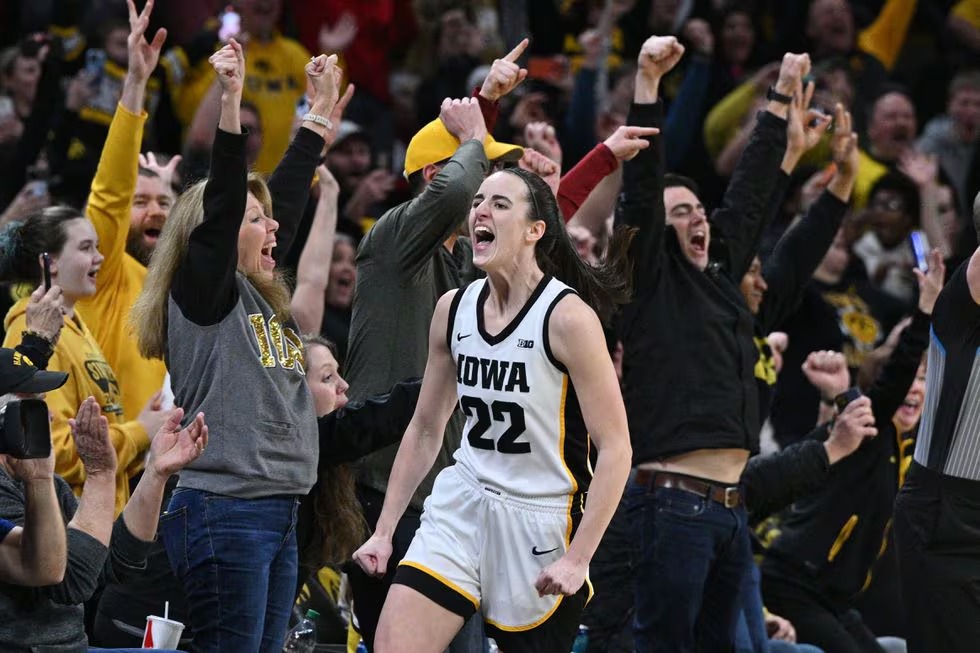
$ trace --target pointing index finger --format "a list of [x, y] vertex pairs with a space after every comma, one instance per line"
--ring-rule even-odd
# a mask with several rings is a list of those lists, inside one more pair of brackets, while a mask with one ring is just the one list
[[520, 57], [528, 46], [529, 41], [526, 37], [520, 42], [502, 59], [505, 61], [512, 62], [516, 62]]

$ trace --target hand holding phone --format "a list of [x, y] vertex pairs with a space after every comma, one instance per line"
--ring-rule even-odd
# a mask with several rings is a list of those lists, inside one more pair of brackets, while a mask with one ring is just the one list
[[921, 231], [916, 230], [911, 232], [909, 237], [916, 261], [916, 267], [923, 272], [928, 272], [928, 264], [926, 248], [924, 237]]
[[233, 37], [237, 37], [241, 29], [241, 25], [240, 16], [229, 5], [222, 14], [220, 19], [221, 23], [218, 34], [219, 38], [222, 42], [226, 42]]
[[52, 284], [50, 267], [51, 263], [51, 257], [47, 252], [41, 253], [42, 260], [43, 280], [45, 292], [49, 291]]
[[106, 52], [101, 49], [93, 48], [86, 51], [85, 58], [85, 73], [93, 87], [100, 80], [104, 72], [104, 67], [106, 60]]

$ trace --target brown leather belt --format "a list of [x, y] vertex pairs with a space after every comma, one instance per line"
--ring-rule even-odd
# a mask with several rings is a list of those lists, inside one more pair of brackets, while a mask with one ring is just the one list
[[635, 471], [634, 480], [636, 484], [650, 488], [659, 487], [680, 489], [709, 499], [729, 508], [734, 508], [743, 504], [743, 498], [740, 486], [731, 486], [719, 485], [706, 481], [687, 476], [664, 471], [639, 468]]

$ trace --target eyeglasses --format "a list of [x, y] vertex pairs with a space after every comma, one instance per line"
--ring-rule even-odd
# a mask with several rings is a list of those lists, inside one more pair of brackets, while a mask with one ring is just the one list
[[873, 200], [872, 207], [877, 210], [896, 212], [904, 211], [906, 207], [905, 203], [901, 198], [879, 199], [881, 198]]

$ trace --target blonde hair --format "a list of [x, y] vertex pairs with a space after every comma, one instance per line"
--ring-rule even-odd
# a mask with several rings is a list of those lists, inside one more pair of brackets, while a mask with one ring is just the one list
[[[203, 222], [204, 206], [204, 197], [207, 180], [203, 180], [191, 186], [179, 196], [163, 226], [159, 241], [151, 257], [143, 287], [131, 311], [130, 320], [136, 335], [140, 354], [147, 358], [163, 358], [166, 350], [168, 311], [168, 297], [176, 271], [186, 255], [191, 232]], [[271, 281], [250, 277], [250, 281], [282, 320], [289, 319], [289, 290], [278, 277]], [[261, 204], [266, 215], [272, 216], [272, 204], [271, 195], [263, 178], [255, 173], [249, 173], [247, 181], [247, 189]]]

